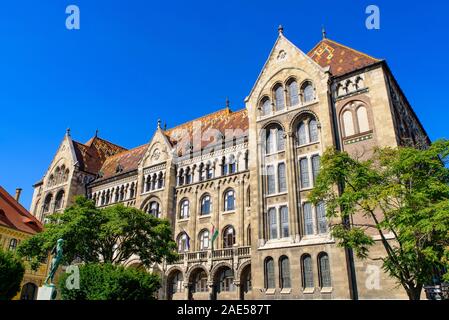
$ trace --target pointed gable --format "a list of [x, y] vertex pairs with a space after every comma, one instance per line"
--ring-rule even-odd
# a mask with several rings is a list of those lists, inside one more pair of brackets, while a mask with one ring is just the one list
[[84, 144], [76, 141], [73, 141], [74, 148], [79, 167], [82, 170], [93, 174], [97, 174], [100, 169], [107, 158], [111, 156], [121, 152], [126, 151], [126, 149], [98, 137], [94, 137]]
[[321, 66], [324, 67], [330, 66], [331, 72], [334, 76], [339, 76], [364, 67], [377, 63], [381, 60], [372, 57], [361, 52], [345, 46], [329, 39], [322, 39], [308, 54], [308, 56]]

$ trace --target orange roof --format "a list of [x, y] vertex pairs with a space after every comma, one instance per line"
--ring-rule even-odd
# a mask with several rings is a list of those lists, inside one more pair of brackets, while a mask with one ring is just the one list
[[310, 57], [321, 66], [324, 67], [330, 66], [331, 72], [334, 76], [339, 76], [350, 72], [373, 64], [382, 61], [372, 57], [361, 52], [345, 46], [329, 39], [323, 39], [307, 54]]
[[43, 227], [40, 221], [37, 219], [30, 213], [18, 202], [3, 188], [0, 185], [0, 225], [8, 228], [20, 231], [31, 234], [34, 234], [42, 231]]
[[100, 169], [107, 158], [118, 153], [126, 150], [125, 148], [121, 147], [110, 142], [95, 136], [88, 141], [84, 144], [74, 141], [73, 142], [74, 147], [76, 156], [81, 170], [91, 173], [96, 174]]
[[[193, 137], [197, 134], [203, 133], [209, 129], [213, 129], [218, 130], [221, 134], [226, 135], [226, 130], [235, 130], [235, 137], [238, 139], [248, 134], [248, 118], [246, 109], [241, 110], [233, 113], [228, 107], [210, 114], [185, 123], [163, 132], [172, 146], [176, 146], [179, 151], [185, 151], [186, 144], [193, 141]], [[118, 153], [107, 158], [104, 162], [100, 170], [102, 176], [96, 181], [99, 181], [113, 177], [117, 175], [136, 170], [140, 161], [143, 157], [149, 144], [145, 144], [136, 148]], [[214, 141], [214, 136], [208, 141], [202, 141], [200, 146], [194, 146], [193, 151], [199, 151], [200, 147], [205, 148], [209, 143]], [[116, 171], [120, 164], [121, 171]], [[185, 139], [186, 135], [191, 139]]]

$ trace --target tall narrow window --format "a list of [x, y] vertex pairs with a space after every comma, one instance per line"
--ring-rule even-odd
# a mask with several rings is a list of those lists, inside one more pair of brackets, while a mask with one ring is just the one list
[[330, 273], [329, 258], [327, 254], [325, 253], [321, 253], [318, 258], [319, 266], [319, 272], [320, 286], [321, 288], [326, 287], [331, 287], [331, 278]]
[[230, 189], [231, 190], [226, 191], [224, 200], [224, 211], [230, 211], [235, 210], [235, 194], [234, 190]]
[[232, 248], [235, 243], [235, 231], [233, 227], [232, 226], [228, 226], [224, 229], [223, 234], [223, 248]]
[[160, 215], [159, 208], [159, 203], [156, 201], [151, 201], [149, 204], [148, 209], [148, 213], [154, 216], [154, 217], [159, 218], [159, 213]]
[[275, 106], [277, 111], [283, 110], [284, 108], [285, 103], [284, 102], [284, 90], [282, 86], [280, 85], [278, 85], [275, 90], [275, 99], [276, 103]]
[[317, 177], [320, 169], [320, 156], [318, 155], [316, 155], [312, 157], [312, 168], [313, 180], [315, 184], [315, 182]]
[[275, 288], [275, 282], [274, 265], [274, 261], [271, 257], [267, 257], [265, 261], [265, 283], [266, 289]]
[[318, 142], [319, 138], [318, 133], [318, 127], [317, 122], [315, 119], [311, 119], [309, 123], [309, 131], [310, 143]]
[[265, 146], [266, 150], [266, 154], [270, 154], [274, 152], [274, 143], [275, 133], [273, 132], [274, 130], [268, 128], [267, 130], [266, 128], [266, 141]]
[[187, 234], [183, 232], [178, 237], [178, 252], [182, 253], [188, 251], [189, 249], [189, 239]]
[[310, 187], [309, 170], [308, 163], [308, 159], [306, 158], [302, 158], [300, 161], [300, 167], [301, 187], [304, 188], [308, 188]]
[[206, 195], [202, 197], [201, 202], [201, 215], [209, 215], [211, 212], [211, 197], [208, 195]]
[[277, 213], [275, 208], [271, 208], [268, 212], [269, 232], [269, 239], [277, 239], [278, 237], [277, 233], [278, 229], [277, 220]]
[[302, 93], [303, 95], [303, 102], [306, 103], [312, 102], [315, 98], [314, 91], [314, 89], [311, 83], [309, 82], [307, 82], [307, 83], [303, 85]]
[[298, 92], [298, 85], [296, 81], [291, 81], [288, 87], [289, 92], [290, 104], [291, 106], [295, 106], [298, 105], [299, 101]]
[[357, 117], [359, 129], [359, 132], [362, 133], [368, 131], [369, 131], [369, 124], [368, 120], [367, 109], [363, 106], [362, 106], [357, 109]]
[[298, 144], [299, 146], [307, 144], [306, 127], [304, 122], [301, 122], [298, 126], [297, 132], [297, 136]]
[[348, 110], [343, 113], [343, 121], [345, 136], [350, 136], [355, 134], [352, 112], [349, 110]]
[[227, 175], [228, 173], [228, 165], [225, 157], [223, 157], [222, 160], [222, 175]]
[[272, 194], [276, 193], [275, 181], [275, 177], [274, 166], [270, 165], [268, 166], [267, 167], [267, 194], [271, 195]]
[[181, 219], [185, 219], [189, 218], [189, 202], [188, 200], [184, 200], [181, 202], [180, 213], [180, 217]]
[[313, 219], [312, 211], [312, 207], [311, 203], [304, 203], [303, 209], [304, 223], [304, 229], [305, 235], [312, 235], [314, 234]]
[[271, 102], [269, 98], [267, 97], [262, 100], [262, 102], [261, 107], [263, 115], [267, 115], [271, 113]]
[[283, 151], [285, 147], [284, 131], [280, 128], [278, 128], [276, 133], [277, 139], [277, 151]]
[[231, 155], [229, 159], [229, 173], [232, 174], [236, 172], [236, 161], [234, 155]]
[[287, 206], [283, 206], [280, 208], [281, 224], [281, 230], [282, 236], [283, 238], [287, 238], [289, 235], [289, 225], [288, 208]]
[[9, 243], [9, 251], [15, 251], [17, 247], [18, 241], [17, 239], [13, 238], [12, 238]]
[[328, 229], [328, 226], [326, 218], [326, 212], [325, 203], [322, 201], [321, 201], [317, 203], [316, 207], [317, 223], [318, 229], [318, 233], [321, 234], [327, 233]]
[[280, 259], [279, 263], [280, 271], [280, 281], [281, 289], [287, 288], [291, 288], [290, 271], [290, 266], [288, 257], [284, 256], [283, 255]]
[[283, 192], [287, 191], [286, 174], [286, 172], [285, 163], [280, 163], [278, 166], [278, 186], [279, 192]]
[[303, 287], [306, 288], [313, 288], [314, 286], [313, 276], [312, 261], [310, 255], [304, 255], [302, 258], [302, 273]]
[[199, 249], [202, 250], [207, 250], [209, 247], [209, 231], [206, 229], [200, 232], [200, 234], [199, 241], [200, 239], [200, 244]]

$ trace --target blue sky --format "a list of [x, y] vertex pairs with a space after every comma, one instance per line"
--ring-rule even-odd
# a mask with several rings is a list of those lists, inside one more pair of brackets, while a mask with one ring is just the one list
[[[85, 143], [99, 128], [101, 137], [128, 148], [144, 144], [151, 138], [159, 117], [170, 127], [224, 107], [226, 96], [230, 97], [232, 110], [244, 108], [243, 101], [254, 83], [277, 36], [277, 26], [283, 23], [286, 36], [306, 53], [321, 39], [321, 25], [325, 25], [330, 38], [376, 57], [386, 59], [432, 140], [448, 136], [447, 70], [449, 65], [449, 43], [447, 15], [449, 10], [447, 1], [428, 0], [424, 3], [405, 1], [314, 1], [286, 0], [281, 2], [254, 0], [201, 1], [87, 0], [52, 0], [26, 1], [16, 0], [0, 3], [0, 106], [1, 110], [0, 135], [0, 184], [12, 194], [17, 186], [24, 189], [21, 201], [28, 209], [31, 200], [32, 184], [41, 179], [68, 127], [74, 139]], [[365, 26], [365, 8], [370, 4], [378, 5], [381, 12], [381, 30], [367, 30]], [[81, 13], [81, 30], [65, 29], [65, 8], [71, 4], [79, 5]]]

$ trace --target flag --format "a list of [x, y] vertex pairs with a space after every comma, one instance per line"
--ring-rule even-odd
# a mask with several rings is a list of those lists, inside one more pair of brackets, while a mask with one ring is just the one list
[[212, 223], [212, 233], [211, 231], [212, 236], [211, 240], [212, 244], [212, 251], [214, 247], [214, 242], [215, 240], [218, 236], [218, 230], [216, 230], [214, 225]]

